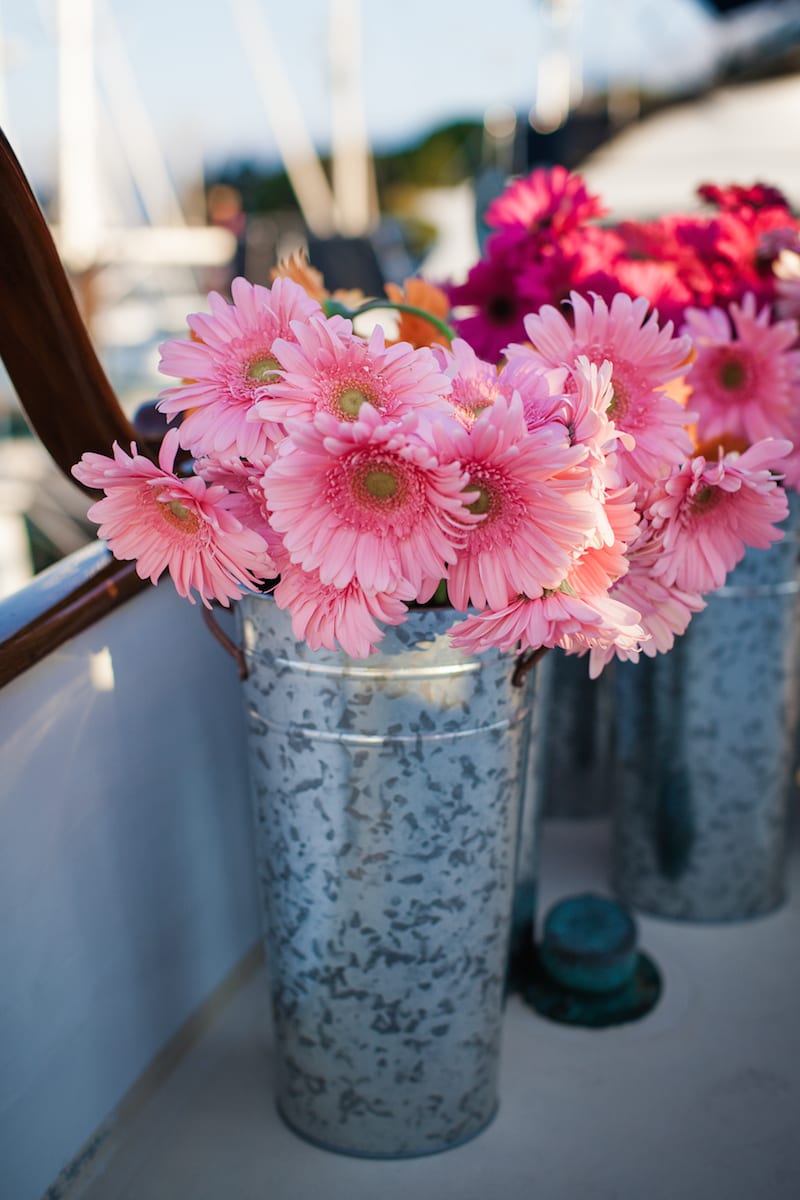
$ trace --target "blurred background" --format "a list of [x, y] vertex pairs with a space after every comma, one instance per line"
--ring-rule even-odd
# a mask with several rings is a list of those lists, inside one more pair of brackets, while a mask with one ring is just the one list
[[[617, 218], [696, 208], [695, 187], [703, 181], [774, 184], [800, 207], [800, 0], [493, 0], [405, 0], [402, 5], [345, 0], [232, 0], [207, 6], [191, 0], [0, 0], [0, 121], [45, 212], [101, 360], [127, 413], [154, 399], [164, 383], [157, 371], [159, 342], [184, 331], [186, 313], [203, 309], [208, 290], [226, 291], [236, 273], [265, 284], [277, 259], [304, 247], [331, 287], [361, 286], [369, 295], [418, 271], [435, 281], [460, 281], [480, 252], [483, 209], [509, 178], [555, 162], [580, 171]], [[0, 597], [94, 537], [82, 493], [59, 474], [28, 430], [9, 382], [0, 370]]]

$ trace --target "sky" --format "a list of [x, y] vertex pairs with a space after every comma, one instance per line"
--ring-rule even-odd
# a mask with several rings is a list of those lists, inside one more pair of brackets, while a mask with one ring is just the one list
[[[97, 74], [102, 106], [109, 104], [109, 74], [119, 109], [126, 105], [119, 57], [113, 58], [113, 31], [118, 31], [142, 108], [175, 177], [190, 173], [201, 160], [210, 165], [241, 156], [275, 160], [275, 137], [234, 14], [260, 6], [292, 84], [310, 135], [320, 149], [330, 140], [328, 37], [329, 0], [213, 0], [95, 0]], [[548, 39], [538, 0], [405, 0], [361, 0], [363, 87], [369, 137], [377, 149], [399, 145], [451, 119], [482, 118], [487, 109], [505, 105], [526, 113], [535, 94], [539, 56]], [[714, 58], [714, 21], [700, 0], [560, 0], [583, 13], [582, 31], [573, 42], [590, 85], [602, 86], [610, 77], [670, 88], [703, 77]], [[57, 133], [57, 0], [0, 0], [0, 116], [25, 170], [45, 186], [54, 173]], [[113, 137], [104, 116], [103, 137]]]

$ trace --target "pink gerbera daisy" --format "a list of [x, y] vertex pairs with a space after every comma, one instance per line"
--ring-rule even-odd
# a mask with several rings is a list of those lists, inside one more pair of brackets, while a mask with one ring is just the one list
[[384, 635], [384, 631], [377, 622], [387, 625], [399, 625], [407, 618], [408, 609], [402, 598], [413, 599], [413, 588], [402, 583], [393, 594], [367, 592], [353, 579], [343, 589], [321, 582], [318, 571], [307, 572], [292, 563], [283, 568], [274, 596], [279, 607], [290, 611], [294, 636], [300, 641], [305, 641], [312, 650], [323, 648], [335, 650], [338, 644], [344, 652], [354, 658], [364, 658], [374, 651], [376, 644]]
[[699, 441], [711, 441], [726, 434], [753, 442], [765, 437], [791, 435], [793, 414], [800, 402], [800, 352], [796, 349], [798, 326], [795, 320], [772, 321], [769, 308], [765, 306], [757, 314], [755, 297], [748, 292], [740, 306], [732, 302], [728, 313], [719, 308], [687, 310], [684, 331], [692, 337], [696, 352], [687, 380], [692, 390], [691, 403], [697, 414]]
[[256, 414], [262, 418], [281, 422], [312, 417], [317, 412], [327, 412], [342, 421], [354, 421], [366, 403], [384, 416], [398, 418], [409, 412], [419, 410], [449, 412], [449, 405], [445, 398], [450, 390], [450, 381], [439, 368], [430, 347], [415, 348], [403, 342], [387, 347], [381, 326], [375, 327], [368, 341], [353, 334], [350, 328], [332, 319], [293, 325], [293, 342], [279, 340], [274, 347], [285, 369], [282, 379], [255, 407]]
[[576, 553], [586, 544], [598, 519], [599, 506], [587, 492], [584, 478], [570, 471], [586, 457], [584, 448], [571, 446], [566, 428], [560, 422], [528, 432], [520, 399], [516, 394], [510, 401], [502, 397], [479, 417], [458, 444], [458, 458], [469, 473], [469, 489], [477, 493], [469, 511], [484, 518], [468, 531], [466, 542], [448, 576], [448, 592], [454, 607], [504, 608], [519, 592], [534, 597], [562, 582]]
[[129, 457], [115, 442], [111, 460], [95, 454], [86, 455], [72, 470], [76, 478], [89, 487], [105, 489], [107, 495], [89, 508], [88, 517], [100, 525], [99, 535], [118, 559], [137, 560], [137, 575], [154, 583], [167, 568], [179, 594], [195, 602], [190, 590], [195, 588], [207, 608], [213, 598], [226, 607], [246, 589], [275, 571], [264, 540], [257, 532], [245, 528], [231, 511], [231, 498], [226, 489], [218, 485], [209, 486], [199, 477], [180, 478], [172, 471], [178, 446], [178, 430], [169, 430], [160, 448], [158, 465], [138, 453], [134, 443]]
[[710, 463], [700, 454], [662, 482], [650, 502], [647, 514], [661, 542], [661, 551], [653, 567], [653, 574], [666, 584], [700, 593], [722, 586], [727, 573], [743, 558], [747, 546], [765, 549], [784, 535], [775, 525], [788, 515], [788, 501], [773, 472], [792, 447], [791, 442], [768, 438], [756, 443], [741, 455], [731, 452]]
[[499, 374], [499, 384], [504, 395], [510, 396], [516, 391], [521, 397], [525, 422], [529, 430], [549, 424], [554, 420], [562, 420], [565, 426], [569, 424], [567, 399], [564, 394], [567, 375], [566, 368], [543, 368], [538, 364], [522, 358], [516, 358], [504, 364]]
[[618, 430], [633, 437], [635, 447], [620, 446], [620, 468], [627, 482], [647, 483], [690, 455], [693, 448], [685, 427], [689, 418], [682, 406], [663, 392], [664, 384], [684, 372], [691, 347], [690, 339], [673, 337], [671, 322], [661, 328], [645, 297], [634, 299], [620, 292], [614, 296], [610, 306], [599, 296], [591, 303], [574, 291], [571, 298], [574, 325], [570, 325], [563, 315], [550, 305], [525, 318], [525, 330], [534, 347], [519, 345], [509, 347], [508, 356], [528, 358], [545, 366], [574, 365], [580, 355], [599, 366], [605, 359], [613, 363], [613, 395], [608, 412]]
[[274, 453], [254, 463], [241, 459], [202, 458], [195, 461], [194, 470], [206, 483], [222, 485], [230, 494], [229, 510], [245, 527], [256, 530], [264, 539], [269, 549], [270, 557], [277, 562], [282, 556], [282, 538], [270, 526], [263, 486], [263, 477], [268, 465], [274, 458]]
[[578, 595], [604, 593], [628, 570], [628, 549], [637, 538], [640, 516], [635, 503], [636, 484], [625, 488], [612, 490], [605, 494], [603, 506], [603, 513], [610, 535], [586, 548], [571, 568], [567, 578], [568, 584]]
[[676, 637], [685, 632], [694, 614], [703, 610], [707, 604], [698, 592], [689, 592], [654, 577], [653, 570], [661, 552], [661, 543], [652, 537], [652, 531], [646, 521], [640, 528], [640, 535], [628, 555], [628, 571], [613, 584], [611, 596], [639, 612], [641, 625], [647, 635], [639, 647], [610, 646], [593, 648], [591, 654], [590, 673], [595, 677], [615, 654], [620, 660], [638, 662], [640, 651], [649, 657], [672, 650]]
[[613, 364], [605, 360], [599, 367], [584, 356], [579, 356], [569, 374], [568, 390], [564, 397], [565, 416], [572, 443], [585, 446], [588, 452], [588, 463], [596, 480], [596, 486], [602, 490], [619, 486], [623, 477], [618, 467], [616, 451], [619, 446], [632, 451], [635, 445], [635, 438], [619, 430], [609, 414], [613, 409]]
[[469, 344], [461, 338], [455, 338], [449, 350], [438, 346], [433, 352], [451, 383], [449, 401], [456, 419], [466, 427], [470, 427], [480, 412], [489, 407], [502, 395], [510, 396], [511, 390], [499, 379], [496, 365], [481, 360]]
[[501, 610], [475, 614], [456, 624], [449, 633], [453, 645], [476, 654], [494, 646], [503, 651], [560, 647], [571, 653], [584, 652], [598, 646], [623, 646], [629, 649], [637, 646], [645, 635], [635, 610], [605, 594], [579, 596], [557, 589], [538, 598], [519, 597]]
[[465, 506], [476, 497], [474, 492], [463, 493], [469, 478], [457, 460], [440, 461], [434, 440], [438, 427], [419, 424], [412, 413], [399, 422], [386, 420], [369, 404], [363, 404], [353, 422], [338, 421], [331, 413], [319, 412], [311, 422], [293, 423], [275, 461], [266, 472], [264, 484], [272, 526], [284, 535], [284, 544], [292, 560], [308, 571], [319, 570], [321, 582], [343, 588], [355, 579], [366, 592], [393, 592], [407, 580], [416, 590], [432, 578], [442, 578], [464, 540], [466, 524], [479, 520]]
[[212, 454], [253, 458], [262, 455], [270, 442], [281, 435], [279, 428], [252, 420], [254, 403], [277, 381], [282, 365], [273, 346], [278, 338], [292, 338], [291, 321], [306, 321], [321, 311], [318, 302], [309, 298], [304, 289], [288, 278], [277, 279], [271, 289], [236, 278], [232, 285], [233, 305], [213, 291], [208, 297], [212, 315], [197, 313], [187, 318], [193, 339], [173, 339], [161, 345], [161, 372], [184, 380], [180, 386], [164, 390], [158, 408], [169, 416], [185, 413], [180, 429], [181, 444], [195, 455]]

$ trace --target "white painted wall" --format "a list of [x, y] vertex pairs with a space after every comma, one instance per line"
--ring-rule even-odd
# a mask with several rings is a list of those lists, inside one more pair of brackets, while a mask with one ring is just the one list
[[235, 665], [206, 630], [200, 614], [164, 584], [133, 599], [14, 681], [0, 693], [0, 1196], [5, 1200], [37, 1200], [171, 1036], [259, 938], [250, 834], [250, 816], [238, 679]]

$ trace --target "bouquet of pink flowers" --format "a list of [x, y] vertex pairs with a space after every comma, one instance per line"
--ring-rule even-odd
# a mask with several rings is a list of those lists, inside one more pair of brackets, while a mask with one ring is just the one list
[[[180, 595], [226, 605], [247, 590], [269, 591], [291, 615], [296, 638], [362, 658], [373, 651], [387, 625], [400, 624], [413, 604], [446, 603], [459, 612], [449, 637], [465, 651], [558, 648], [589, 657], [592, 676], [609, 660], [667, 651], [750, 546], [765, 548], [783, 535], [775, 526], [788, 515], [784, 484], [800, 484], [800, 348], [792, 305], [800, 290], [773, 268], [800, 250], [800, 227], [780, 194], [770, 187], [701, 189], [714, 213], [602, 226], [603, 209], [578, 176], [554, 167], [513, 184], [487, 211], [493, 235], [464, 283], [442, 290], [417, 279], [365, 303], [328, 296], [317, 273], [296, 260], [277, 269], [271, 287], [234, 280], [231, 303], [212, 292], [209, 313], [188, 316], [190, 336], [163, 345], [161, 370], [180, 382], [162, 393], [159, 407], [177, 425], [166, 434], [157, 462], [115, 445], [112, 457], [87, 452], [73, 472], [83, 484], [106, 493], [89, 511], [116, 557], [137, 560], [137, 572], [155, 583], [166, 567]], [[367, 311], [392, 308], [397, 329], [363, 328]], [[179, 448], [191, 461], [175, 468]]]

